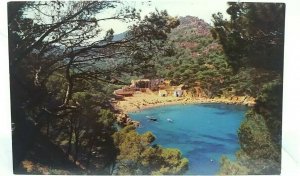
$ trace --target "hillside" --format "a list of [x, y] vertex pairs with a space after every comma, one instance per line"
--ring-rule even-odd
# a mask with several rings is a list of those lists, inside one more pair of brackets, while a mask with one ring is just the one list
[[156, 66], [158, 75], [173, 80], [174, 84], [184, 83], [190, 86], [191, 90], [195, 86], [199, 86], [200, 81], [200, 86], [208, 97], [223, 94], [222, 89], [225, 88], [224, 82], [231, 72], [231, 68], [227, 65], [225, 60], [226, 58], [221, 47], [216, 40], [214, 40], [210, 33], [210, 25], [198, 17], [187, 16], [185, 17], [179, 17], [180, 25], [171, 32], [169, 36], [170, 45], [175, 52], [173, 56], [166, 56], [158, 59]]
[[193, 31], [193, 33], [199, 36], [209, 36], [211, 35], [210, 30], [210, 25], [203, 20], [198, 18], [199, 17], [188, 16], [184, 16], [186, 17], [179, 17], [180, 23], [180, 24], [177, 28], [173, 30], [173, 32], [185, 30], [189, 30]]
[[[236, 73], [234, 73], [232, 67], [228, 64], [227, 59], [222, 46], [211, 34], [211, 26], [203, 20], [192, 16], [188, 16], [184, 17], [179, 17], [180, 25], [169, 34], [169, 45], [173, 50], [173, 54], [163, 56], [158, 59], [155, 64], [156, 72], [158, 77], [163, 77], [171, 80], [176, 84], [184, 83], [189, 86], [190, 91], [194, 91], [195, 86], [201, 88], [207, 97], [226, 96], [238, 95], [241, 96], [251, 96], [255, 97], [261, 86], [269, 77], [274, 77], [275, 74], [258, 69], [250, 68], [242, 68]], [[266, 75], [263, 77], [260, 75]]]

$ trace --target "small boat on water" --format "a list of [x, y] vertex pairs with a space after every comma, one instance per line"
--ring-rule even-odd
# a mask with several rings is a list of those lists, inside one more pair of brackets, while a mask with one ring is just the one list
[[149, 120], [153, 121], [157, 121], [157, 118], [156, 118], [152, 116], [146, 116]]
[[173, 122], [173, 120], [169, 118], [167, 118], [167, 121], [171, 123]]

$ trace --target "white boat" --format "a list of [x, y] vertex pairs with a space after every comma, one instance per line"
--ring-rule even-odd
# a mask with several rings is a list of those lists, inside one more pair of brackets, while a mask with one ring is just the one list
[[173, 120], [169, 118], [167, 118], [168, 123], [169, 122], [173, 122]]

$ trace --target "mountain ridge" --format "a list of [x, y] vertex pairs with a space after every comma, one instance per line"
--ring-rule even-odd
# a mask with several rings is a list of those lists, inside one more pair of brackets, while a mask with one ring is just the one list
[[[171, 41], [174, 41], [179, 48], [191, 50], [193, 58], [197, 56], [203, 55], [207, 56], [210, 51], [222, 51], [222, 47], [221, 46], [217, 41], [213, 40], [213, 38], [210, 31], [211, 30], [211, 26], [206, 22], [204, 20], [194, 16], [187, 16], [183, 17], [179, 17], [180, 24], [177, 28], [173, 29], [173, 30], [169, 36]], [[204, 48], [202, 47], [205, 46]]]
[[180, 24], [176, 29], [175, 27], [174, 31], [179, 30], [179, 31], [184, 29], [188, 29], [192, 30], [193, 33], [200, 36], [209, 36], [211, 35], [210, 30], [211, 26], [206, 22], [202, 19], [194, 16], [184, 16], [179, 17]]

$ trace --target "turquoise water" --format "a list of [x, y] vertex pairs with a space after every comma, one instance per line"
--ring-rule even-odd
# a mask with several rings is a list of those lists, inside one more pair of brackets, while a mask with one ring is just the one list
[[[225, 155], [232, 159], [235, 159], [235, 153], [239, 148], [237, 135], [237, 131], [241, 123], [244, 118], [244, 114], [246, 110], [245, 106], [218, 104], [191, 104], [187, 105], [176, 105], [160, 107], [148, 109], [135, 113], [129, 113], [132, 119], [140, 121], [141, 127], [136, 130], [140, 133], [143, 133], [150, 130], [156, 137], [154, 143], [167, 147], [176, 148], [180, 149], [184, 156], [189, 159], [189, 171], [185, 174], [203, 174], [207, 175], [216, 174], [219, 169], [219, 162], [222, 155]], [[158, 118], [157, 122], [148, 120], [147, 116]], [[168, 118], [174, 121], [169, 123]]]

